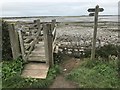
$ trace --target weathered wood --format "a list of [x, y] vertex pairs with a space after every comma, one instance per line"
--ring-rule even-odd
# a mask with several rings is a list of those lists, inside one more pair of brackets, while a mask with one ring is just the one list
[[40, 24], [40, 20], [37, 20], [38, 30], [38, 31], [35, 38], [32, 43], [28, 52], [26, 56], [26, 58], [28, 58], [30, 53], [31, 53], [35, 45], [38, 41], [39, 36], [41, 32]]
[[55, 27], [56, 19], [54, 19], [53, 21], [52, 19], [51, 27], [52, 33]]
[[53, 59], [53, 46], [52, 48], [53, 39], [51, 27], [51, 24], [47, 24], [45, 25], [44, 26], [43, 31], [44, 31], [43, 35], [44, 35], [45, 49], [45, 55], [47, 60], [47, 64], [51, 66], [55, 65], [54, 64]]
[[46, 79], [48, 70], [49, 70], [49, 66], [44, 63], [35, 63], [31, 62], [31, 63], [26, 64], [24, 69], [22, 73], [22, 77], [29, 78], [35, 78]]
[[49, 56], [48, 43], [48, 28], [46, 24], [43, 25], [43, 29], [44, 41], [45, 48], [45, 52], [46, 62], [48, 66], [49, 64]]
[[56, 28], [52, 39], [53, 40], [52, 42], [53, 52], [54, 50], [56, 45], [55, 44], [56, 38], [57, 40], [56, 33]]
[[[53, 28], [51, 24], [47, 24], [47, 25], [48, 28], [49, 32], [48, 38], [49, 36], [48, 41], [48, 43], [49, 47], [48, 45], [49, 53], [49, 58], [50, 62], [49, 60], [50, 66], [53, 66], [54, 65], [53, 54], [53, 37], [52, 32], [54, 28]], [[55, 19], [54, 22], [55, 23]], [[56, 24], [54, 24], [54, 25], [55, 25]]]
[[22, 32], [21, 30], [18, 31], [19, 37], [20, 45], [22, 56], [23, 60], [25, 60], [26, 61], [25, 55], [26, 57], [25, 52], [24, 43], [23, 39]]
[[[95, 9], [97, 8], [90, 8], [89, 7], [88, 12], [95, 12]], [[98, 12], [103, 12], [105, 10], [102, 8], [98, 8]]]
[[2, 21], [0, 19], [0, 61], [2, 61]]
[[91, 60], [94, 60], [95, 59], [95, 55], [96, 43], [97, 30], [98, 22], [98, 18], [99, 6], [97, 5], [95, 9], [95, 16], [94, 21], [95, 19], [94, 23], [94, 27], [93, 40], [91, 54]]
[[35, 38], [31, 45], [29, 50], [26, 56], [27, 60], [29, 56], [29, 55], [32, 51], [34, 47], [34, 46], [37, 42], [37, 38]]
[[19, 44], [17, 31], [15, 29], [13, 24], [9, 24], [8, 26], [9, 32], [10, 40], [12, 51], [13, 59], [17, 59], [20, 55]]

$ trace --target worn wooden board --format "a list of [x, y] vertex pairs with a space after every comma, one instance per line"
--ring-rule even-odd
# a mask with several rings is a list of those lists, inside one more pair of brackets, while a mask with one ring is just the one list
[[30, 62], [32, 63], [26, 64], [21, 76], [25, 78], [35, 78], [46, 79], [49, 68], [49, 66], [47, 64], [43, 63], [36, 63]]

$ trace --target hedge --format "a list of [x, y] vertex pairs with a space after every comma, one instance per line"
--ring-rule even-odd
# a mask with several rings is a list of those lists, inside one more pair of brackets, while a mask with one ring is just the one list
[[11, 47], [9, 34], [8, 29], [8, 23], [2, 20], [2, 60], [12, 60], [12, 52]]

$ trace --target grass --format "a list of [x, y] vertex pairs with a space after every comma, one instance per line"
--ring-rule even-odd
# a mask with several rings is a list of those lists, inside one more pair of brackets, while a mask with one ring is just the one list
[[78, 87], [85, 88], [120, 88], [120, 78], [118, 76], [118, 71], [117, 60], [110, 60], [109, 62], [107, 61], [98, 61], [100, 60], [90, 61], [89, 59], [85, 59], [87, 60], [84, 60], [82, 64], [78, 67], [80, 68], [77, 68], [72, 71], [67, 75], [67, 79], [68, 79], [75, 82], [80, 86]]
[[2, 76], [2, 88], [5, 88], [3, 89], [8, 88], [45, 88], [50, 86], [48, 85], [51, 85], [54, 79], [59, 72], [59, 66], [57, 66], [57, 65], [51, 68], [50, 69], [48, 72], [47, 78], [46, 79], [42, 79], [28, 78], [23, 78], [19, 75], [21, 75], [21, 72], [23, 68], [24, 62], [20, 59], [16, 59], [18, 60], [9, 61], [5, 61], [3, 62], [2, 73], [3, 73]]
[[0, 90], [1, 90], [2, 86], [2, 63], [0, 61]]

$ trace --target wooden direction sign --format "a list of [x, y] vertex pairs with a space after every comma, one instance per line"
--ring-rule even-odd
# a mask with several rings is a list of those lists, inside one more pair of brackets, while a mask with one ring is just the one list
[[94, 13], [90, 13], [89, 16], [94, 16], [96, 14]]
[[[95, 12], [95, 8], [90, 8], [89, 7], [88, 12]], [[103, 12], [105, 10], [103, 8], [99, 8], [98, 12]]]

